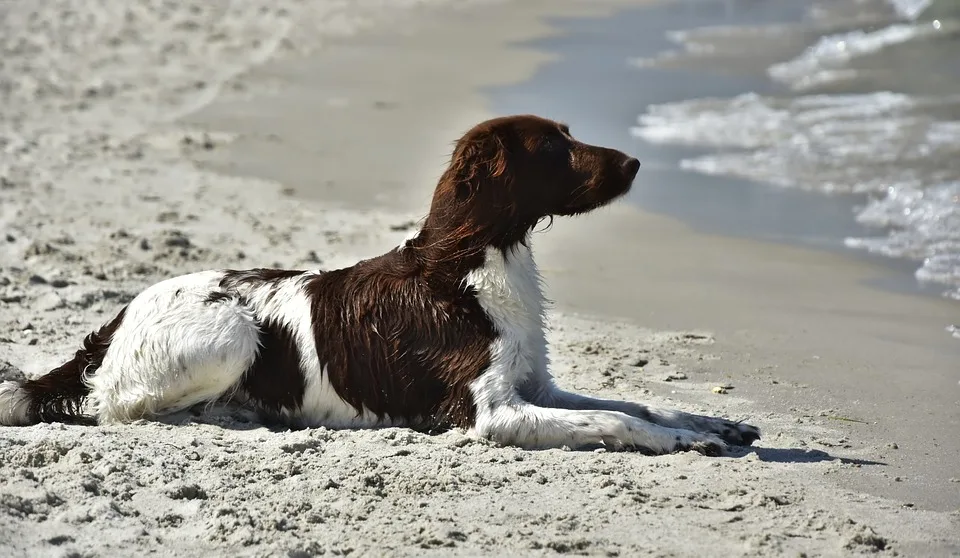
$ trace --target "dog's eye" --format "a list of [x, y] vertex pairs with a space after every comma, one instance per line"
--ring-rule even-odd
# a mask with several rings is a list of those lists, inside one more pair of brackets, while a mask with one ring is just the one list
[[565, 148], [565, 142], [562, 138], [553, 136], [546, 136], [541, 143], [541, 148], [544, 152], [551, 153], [555, 153]]

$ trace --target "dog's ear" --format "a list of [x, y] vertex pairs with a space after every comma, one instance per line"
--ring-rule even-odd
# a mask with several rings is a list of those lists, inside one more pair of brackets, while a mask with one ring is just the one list
[[506, 147], [500, 137], [496, 133], [488, 132], [476, 138], [466, 138], [458, 142], [453, 154], [450, 165], [445, 174], [445, 178], [453, 183], [455, 190], [455, 196], [458, 201], [465, 201], [474, 196], [484, 183], [501, 178], [507, 173], [507, 165], [508, 155]]

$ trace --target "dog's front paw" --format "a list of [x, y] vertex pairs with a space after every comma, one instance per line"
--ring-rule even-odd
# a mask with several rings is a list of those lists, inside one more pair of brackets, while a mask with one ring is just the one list
[[717, 457], [723, 455], [726, 449], [726, 443], [721, 439], [713, 435], [694, 432], [689, 432], [677, 436], [674, 452], [687, 451], [694, 451], [707, 456]]
[[730, 445], [741, 446], [749, 446], [762, 437], [759, 428], [742, 422], [736, 422], [720, 418], [690, 414], [679, 412], [673, 412], [661, 418], [662, 424], [668, 425], [675, 428], [680, 428], [700, 433], [713, 435]]
[[710, 421], [710, 427], [705, 431], [716, 435], [728, 444], [739, 446], [750, 446], [756, 441], [760, 440], [761, 436], [760, 429], [747, 423], [729, 421], [724, 419], [712, 418]]

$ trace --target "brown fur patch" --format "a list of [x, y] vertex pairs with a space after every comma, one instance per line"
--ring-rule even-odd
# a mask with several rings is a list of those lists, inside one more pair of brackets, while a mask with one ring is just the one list
[[293, 411], [301, 407], [305, 390], [305, 380], [301, 368], [301, 354], [294, 335], [285, 327], [270, 320], [260, 324], [260, 348], [256, 358], [241, 380], [241, 387], [258, 408], [274, 418], [278, 418], [282, 409]]
[[314, 336], [321, 362], [325, 363], [329, 380], [339, 396], [359, 411], [364, 408], [381, 418], [387, 416], [427, 427], [468, 426], [474, 422], [474, 407], [468, 384], [480, 375], [489, 364], [488, 348], [496, 334], [472, 292], [465, 290], [451, 274], [428, 274], [412, 252], [393, 251], [348, 269], [332, 271], [308, 280], [304, 287], [311, 299]]

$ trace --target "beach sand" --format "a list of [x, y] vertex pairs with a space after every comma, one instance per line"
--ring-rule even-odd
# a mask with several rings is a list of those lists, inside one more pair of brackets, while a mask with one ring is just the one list
[[[880, 553], [921, 556], [960, 554], [957, 346], [942, 329], [958, 315], [951, 302], [869, 287], [890, 271], [880, 264], [787, 246], [713, 236], [623, 203], [576, 220], [559, 220], [533, 242], [553, 308], [549, 338], [556, 377], [565, 388], [751, 421], [765, 432], [758, 445], [719, 459], [688, 453], [659, 457], [610, 452], [518, 451], [449, 432], [435, 437], [395, 428], [376, 431], [271, 430], [229, 409], [110, 428], [49, 425], [0, 429], [0, 554], [14, 556], [556, 555], [848, 555]], [[127, 3], [106, 1], [5, 4], [0, 56], [5, 81], [0, 192], [0, 376], [37, 375], [62, 362], [85, 335], [148, 284], [175, 274], [222, 266], [338, 267], [391, 248], [421, 219], [454, 139], [473, 124], [493, 114], [479, 88], [525, 80], [551, 55], [512, 44], [555, 32], [544, 16], [600, 16], [636, 2], [570, 0], [495, 2], [235, 2]], [[734, 387], [723, 396], [710, 389], [726, 382]]]

